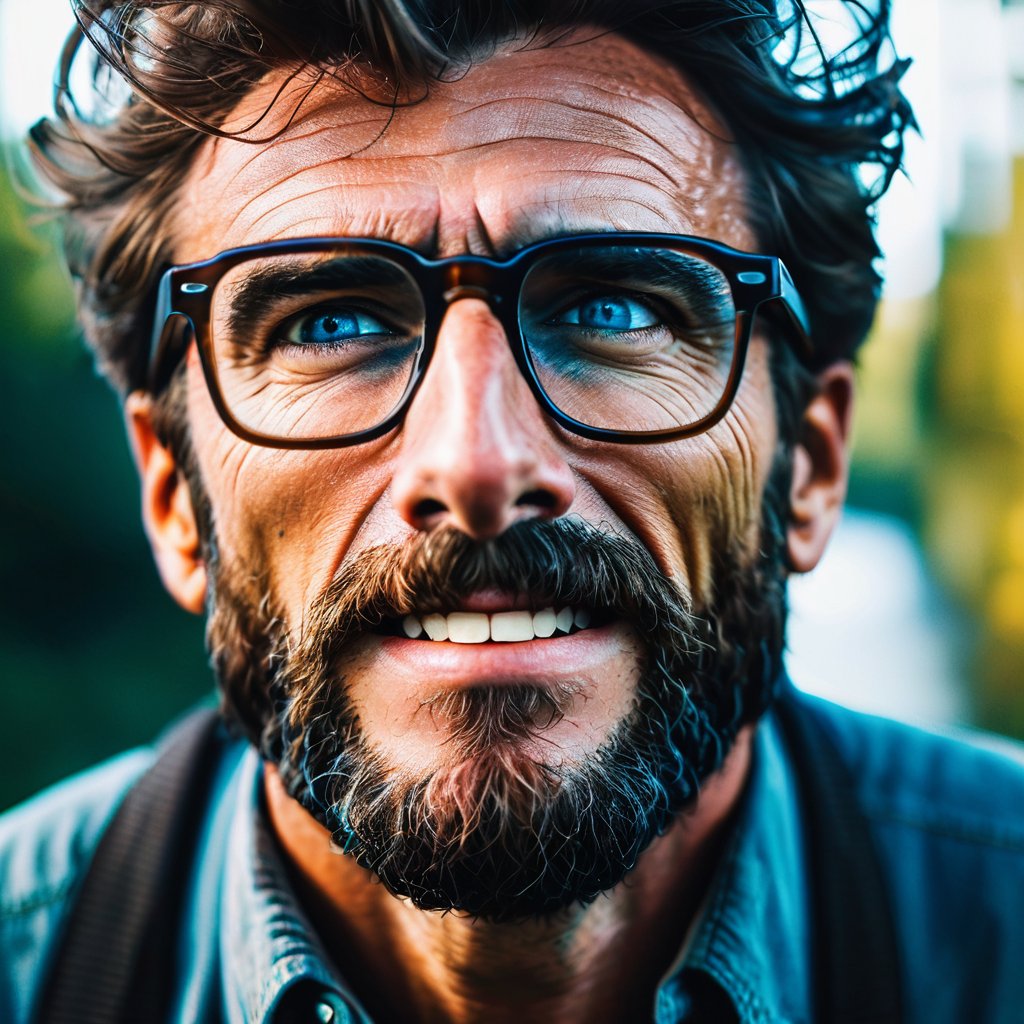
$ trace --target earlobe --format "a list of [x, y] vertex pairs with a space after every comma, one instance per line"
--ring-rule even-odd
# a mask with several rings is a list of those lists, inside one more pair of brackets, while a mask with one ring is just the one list
[[172, 454], [154, 431], [151, 395], [135, 391], [125, 401], [126, 428], [141, 482], [143, 522], [160, 575], [167, 590], [182, 607], [197, 614], [203, 612], [207, 583], [206, 569], [202, 556], [199, 532], [188, 483]]
[[798, 439], [794, 448], [789, 517], [787, 528], [787, 551], [790, 569], [796, 572], [808, 572], [816, 566], [839, 519], [845, 499], [848, 479], [850, 434], [854, 387], [853, 368], [849, 362], [840, 362], [826, 369], [818, 376], [818, 391], [805, 410]]

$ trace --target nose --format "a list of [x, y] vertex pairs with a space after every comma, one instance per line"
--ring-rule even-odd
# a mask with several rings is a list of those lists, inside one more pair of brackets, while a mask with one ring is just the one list
[[527, 518], [554, 518], [565, 514], [573, 502], [575, 487], [573, 476], [547, 420], [517, 366], [502, 327], [484, 300], [464, 297], [448, 307], [428, 370], [405, 418], [399, 461], [392, 483], [393, 502], [404, 520], [420, 530], [448, 524], [479, 540], [497, 536], [515, 522]]

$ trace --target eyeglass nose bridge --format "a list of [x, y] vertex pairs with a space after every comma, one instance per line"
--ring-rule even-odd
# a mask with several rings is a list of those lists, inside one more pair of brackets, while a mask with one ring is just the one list
[[446, 306], [463, 299], [474, 298], [485, 302], [497, 316], [501, 316], [507, 306], [506, 293], [508, 282], [501, 266], [484, 257], [472, 256], [461, 256], [440, 261], [436, 266], [441, 276], [441, 296]]
[[516, 312], [516, 301], [518, 277], [510, 268], [486, 257], [472, 256], [459, 256], [437, 261], [434, 265], [436, 294], [441, 301], [427, 302], [428, 307], [433, 305], [435, 330], [439, 327], [446, 311], [453, 303], [466, 299], [474, 299], [484, 302], [501, 325], [521, 369], [529, 376], [518, 342], [518, 326]]
[[449, 288], [443, 292], [442, 296], [446, 304], [450, 305], [454, 302], [469, 298], [475, 298], [483, 301], [493, 308], [494, 304], [500, 300], [500, 296], [493, 295], [488, 289], [480, 286], [459, 284]]
[[426, 343], [417, 362], [416, 383], [410, 391], [410, 400], [432, 359], [442, 322], [449, 307], [462, 299], [475, 299], [485, 303], [502, 330], [518, 369], [529, 385], [542, 408], [549, 412], [554, 408], [545, 394], [528, 357], [519, 326], [518, 303], [523, 274], [518, 260], [500, 261], [474, 255], [463, 255], [428, 262], [433, 286], [424, 296], [426, 315]]

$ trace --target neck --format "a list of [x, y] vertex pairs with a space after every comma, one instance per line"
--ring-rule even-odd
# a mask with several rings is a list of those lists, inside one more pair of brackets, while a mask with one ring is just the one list
[[543, 1019], [557, 1024], [650, 1019], [658, 982], [678, 954], [706, 890], [749, 770], [752, 729], [743, 730], [723, 768], [707, 783], [697, 803], [647, 849], [628, 879], [587, 907], [576, 906], [548, 918], [510, 924], [498, 924], [421, 910], [392, 896], [352, 859], [331, 852], [328, 832], [287, 794], [274, 768], [266, 770], [266, 791], [271, 823], [288, 862], [298, 896], [344, 978], [374, 1020], [462, 1024]]

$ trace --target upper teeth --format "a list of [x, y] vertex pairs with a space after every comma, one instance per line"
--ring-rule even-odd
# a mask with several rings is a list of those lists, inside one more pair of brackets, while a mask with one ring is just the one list
[[519, 642], [550, 637], [557, 632], [568, 634], [573, 626], [581, 629], [589, 625], [591, 616], [588, 609], [566, 607], [557, 612], [551, 607], [534, 612], [526, 610], [500, 612], [491, 614], [472, 612], [453, 612], [446, 615], [431, 613], [421, 617], [410, 614], [402, 620], [404, 634], [411, 639], [419, 639], [426, 635], [430, 640], [460, 643], [481, 643], [489, 640], [500, 642]]

